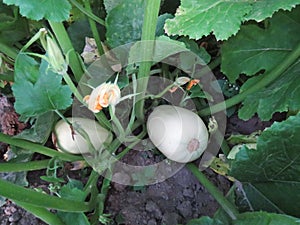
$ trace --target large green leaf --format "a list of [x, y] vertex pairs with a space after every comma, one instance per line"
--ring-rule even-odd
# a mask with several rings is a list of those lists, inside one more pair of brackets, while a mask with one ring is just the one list
[[[85, 193], [83, 190], [83, 186], [81, 182], [76, 180], [70, 179], [68, 183], [61, 188], [59, 192], [60, 196], [67, 199], [78, 201], [84, 201], [85, 197]], [[57, 213], [58, 215], [66, 225], [71, 225], [75, 224], [82, 225], [90, 225], [86, 215], [82, 212], [80, 213], [66, 212], [58, 211]]]
[[262, 212], [248, 212], [239, 215], [237, 220], [233, 221], [233, 225], [258, 225], [256, 224], [263, 225], [299, 225], [300, 223], [299, 218], [297, 218], [286, 215], [272, 213]]
[[66, 0], [45, 0], [41, 1], [33, 0], [3, 0], [4, 3], [10, 5], [14, 5], [19, 6], [20, 9], [20, 13], [24, 16], [30, 19], [36, 20], [40, 20], [44, 18], [55, 22], [60, 22], [68, 19], [71, 8], [71, 7], [70, 3]]
[[15, 136], [15, 137], [27, 140], [38, 143], [45, 144], [48, 139], [53, 127], [54, 122], [58, 119], [58, 115], [51, 111], [43, 114], [39, 115], [31, 126], [30, 129], [26, 129], [24, 130], [20, 133], [16, 135]]
[[110, 10], [108, 14], [106, 19], [106, 23], [107, 33], [106, 32], [107, 41], [110, 47], [113, 48], [141, 39], [142, 28], [144, 13], [144, 0], [134, 0], [136, 1], [129, 0], [125, 0], [119, 4], [115, 7]]
[[[55, 73], [49, 68], [47, 62], [43, 60], [39, 68], [37, 68], [38, 63], [30, 57], [22, 53], [18, 55], [15, 65], [15, 80], [14, 84], [12, 88], [16, 100], [15, 103], [15, 108], [18, 113], [24, 118], [32, 117], [37, 116], [49, 111], [60, 110], [66, 109], [68, 107], [72, 104], [71, 92], [69, 87], [61, 84], [62, 80], [62, 76]], [[28, 73], [29, 70], [32, 73]]]
[[202, 216], [204, 217], [201, 217], [197, 219], [193, 219], [188, 222], [187, 225], [225, 225], [224, 223], [216, 219], [213, 219], [207, 216]]
[[252, 24], [242, 26], [240, 32], [223, 44], [221, 49], [222, 53], [222, 60], [221, 69], [226, 75], [232, 83], [238, 78], [239, 74], [253, 75], [262, 70], [269, 71], [286, 57], [300, 41], [300, 35], [297, 35], [300, 29], [300, 7], [298, 7], [291, 12], [285, 12], [281, 11], [275, 14], [269, 21], [265, 28], [261, 28], [260, 26]]
[[245, 16], [245, 20], [253, 20], [260, 21], [264, 20], [264, 19], [272, 16], [274, 12], [278, 11], [280, 9], [286, 10], [290, 10], [298, 4], [300, 4], [300, 0], [259, 0], [261, 1], [256, 1], [251, 11]]
[[208, 36], [212, 31], [218, 40], [223, 40], [227, 39], [232, 35], [237, 33], [240, 27], [244, 15], [251, 11], [252, 6], [248, 3], [252, 1], [244, 1], [234, 0], [230, 1], [220, 0], [217, 1], [213, 0], [182, 0], [181, 4], [176, 13], [174, 19], [167, 20], [165, 27], [166, 33], [170, 35], [187, 35], [193, 39], [200, 39], [203, 35]]
[[287, 9], [289, 10], [299, 3], [300, 5], [300, 0], [288, 0], [284, 1], [280, 0], [250, 0], [246, 1], [234, 0], [226, 1], [228, 0], [182, 0], [180, 6], [175, 14], [175, 18], [167, 21], [165, 28], [166, 32], [170, 35], [186, 35], [194, 39], [199, 39], [203, 36], [206, 36], [212, 33], [216, 36], [217, 40], [226, 40], [231, 36], [237, 33], [240, 28], [240, 26], [243, 21], [252, 20], [261, 21], [266, 18], [272, 16], [272, 14], [280, 9]]
[[[229, 224], [236, 225], [299, 225], [300, 223], [300, 219], [295, 217], [290, 216], [281, 214], [270, 213], [266, 212], [245, 212], [247, 213], [243, 213], [239, 214], [237, 219], [232, 221], [233, 222]], [[214, 216], [214, 219], [211, 218], [206, 216], [203, 216], [202, 218], [190, 220], [187, 225], [223, 225], [228, 224], [217, 220]]]
[[283, 122], [276, 122], [269, 128], [264, 131], [258, 139], [256, 150], [243, 147], [237, 154], [235, 158], [231, 163], [230, 175], [245, 183], [250, 183], [266, 198], [275, 205], [282, 211], [293, 216], [300, 216], [299, 210], [300, 206], [300, 175], [300, 140], [299, 136], [300, 130], [300, 113], [296, 116], [292, 116]]
[[120, 4], [123, 0], [104, 0], [103, 2], [107, 13], [109, 12], [115, 7]]
[[[246, 120], [252, 117], [256, 112], [262, 120], [270, 120], [274, 112], [284, 112], [290, 110], [295, 111], [300, 110], [300, 61], [296, 63], [280, 76], [281, 77], [267, 87], [259, 91], [249, 95], [243, 102], [243, 106], [239, 111], [239, 118]], [[264, 76], [259, 76], [250, 79], [246, 82], [244, 86], [249, 86], [248, 83], [253, 85]]]
[[238, 197], [240, 202], [247, 203], [248, 203], [247, 210], [251, 210], [258, 211], [262, 210], [264, 211], [276, 213], [284, 213], [284, 212], [264, 195], [263, 193], [250, 183], [244, 183], [240, 189], [239, 188], [240, 192]]
[[0, 36], [1, 42], [3, 42], [10, 45], [14, 44], [18, 41], [22, 40], [24, 38], [29, 34], [29, 30], [27, 20], [19, 15], [16, 7], [8, 6], [4, 4], [0, 1]]

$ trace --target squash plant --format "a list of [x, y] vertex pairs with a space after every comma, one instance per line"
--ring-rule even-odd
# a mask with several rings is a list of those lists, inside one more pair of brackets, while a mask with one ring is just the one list
[[[48, 0], [44, 1], [24, 0], [1, 0], [0, 5], [0, 41], [1, 61], [0, 80], [12, 82], [12, 94], [15, 99], [15, 108], [21, 119], [32, 126], [15, 137], [0, 133], [0, 140], [18, 150], [45, 155], [49, 158], [41, 161], [11, 161], [0, 164], [0, 172], [32, 171], [46, 168], [49, 173], [43, 179], [61, 185], [52, 196], [0, 179], [0, 195], [13, 201], [49, 224], [71, 224], [80, 220], [82, 224], [109, 224], [110, 218], [104, 214], [105, 197], [109, 188], [114, 164], [143, 139], [147, 136], [147, 124], [148, 115], [148, 135], [159, 150], [172, 160], [183, 162], [194, 160], [201, 155], [206, 147], [209, 136], [205, 127], [211, 127], [210, 137], [217, 136], [215, 151], [224, 153], [228, 171], [219, 171], [235, 181], [227, 198], [220, 193], [192, 161], [186, 165], [221, 206], [214, 218], [204, 217], [192, 220], [187, 224], [257, 224], [297, 224], [299, 220], [299, 179], [300, 87], [299, 61], [300, 51], [300, 5], [300, 0], [271, 1], [267, 0], [232, 1], [182, 0], [178, 8], [165, 12], [170, 1], [150, 0], [104, 0], [100, 2], [91, 0]], [[194, 113], [181, 108], [179, 112], [188, 115], [181, 121], [188, 125], [180, 138], [190, 133], [191, 139], [184, 143], [179, 139], [178, 150], [186, 149], [200, 151], [195, 157], [178, 160], [179, 153], [170, 153], [174, 143], [166, 147], [152, 136], [159, 124], [152, 126], [152, 116], [163, 118], [166, 136], [181, 127], [168, 120], [171, 113], [164, 113], [161, 105], [171, 104], [165, 98], [166, 94], [182, 91], [182, 100], [176, 105], [184, 108], [187, 103], [186, 99], [193, 99]], [[248, 137], [223, 139], [221, 121], [212, 125], [207, 122], [219, 113], [229, 112], [234, 105], [240, 118], [246, 120], [257, 114], [261, 120], [270, 120], [275, 112], [286, 113], [285, 119], [264, 130], [252, 141], [255, 145], [244, 145], [227, 158], [232, 146], [250, 142]], [[54, 172], [58, 162], [71, 162], [80, 167], [92, 167], [92, 171], [85, 186], [72, 181], [63, 186]], [[239, 88], [224, 100], [216, 101], [209, 90], [222, 90], [215, 82], [202, 83], [206, 74], [219, 66], [227, 81]], [[75, 103], [86, 109], [96, 118], [93, 122], [106, 136], [99, 146], [87, 123], [81, 125], [74, 119], [76, 112], [71, 110]], [[86, 36], [93, 37], [95, 47], [84, 50], [89, 60], [101, 56], [100, 67], [89, 67], [82, 53]], [[152, 77], [166, 78], [171, 82], [153, 95], [147, 91], [153, 87]], [[53, 129], [59, 146], [68, 152], [62, 152], [44, 145], [50, 137]], [[207, 43], [203, 41], [206, 36], [210, 37], [211, 44], [218, 45], [218, 52], [213, 54], [203, 48]], [[83, 142], [87, 147], [83, 153], [74, 155], [75, 145]], [[180, 63], [180, 68], [175, 69], [163, 60], [169, 58]], [[184, 120], [198, 120], [201, 131], [193, 133], [192, 122]], [[97, 184], [99, 176], [106, 171], [106, 176], [99, 191]], [[123, 114], [129, 118], [126, 127], [120, 118]], [[127, 99], [133, 107], [119, 109], [122, 103], [128, 104]], [[77, 144], [71, 146], [66, 138], [71, 138]], [[125, 147], [117, 155], [117, 148], [126, 143]], [[159, 41], [165, 42], [165, 47], [157, 48]], [[197, 67], [201, 67], [200, 74], [194, 73]], [[61, 126], [68, 135], [59, 133]], [[86, 157], [85, 152], [93, 153], [92, 157]], [[87, 220], [87, 212], [92, 212], [92, 216]], [[55, 126], [59, 118], [64, 121]], [[122, 53], [128, 61], [123, 62]], [[84, 139], [74, 138], [77, 134]], [[193, 52], [193, 57], [185, 52]]]

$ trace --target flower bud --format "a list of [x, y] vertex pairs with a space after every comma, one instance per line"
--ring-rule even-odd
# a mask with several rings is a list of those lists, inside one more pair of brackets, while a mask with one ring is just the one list
[[53, 71], [59, 74], [63, 74], [67, 72], [67, 64], [61, 51], [61, 50], [57, 44], [51, 37], [47, 36], [46, 39], [47, 43], [47, 47], [46, 51], [48, 56], [48, 61], [49, 65]]

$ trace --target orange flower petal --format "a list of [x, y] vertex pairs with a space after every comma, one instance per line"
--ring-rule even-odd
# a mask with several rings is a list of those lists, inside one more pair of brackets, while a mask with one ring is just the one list
[[102, 107], [99, 103], [98, 101], [95, 106], [95, 109], [93, 110], [98, 111], [102, 110]]
[[190, 81], [187, 86], [186, 89], [189, 90], [195, 85], [199, 83], [201, 81], [198, 79], [194, 79]]
[[91, 95], [86, 95], [83, 99], [84, 102], [87, 103], [89, 102], [90, 96]]

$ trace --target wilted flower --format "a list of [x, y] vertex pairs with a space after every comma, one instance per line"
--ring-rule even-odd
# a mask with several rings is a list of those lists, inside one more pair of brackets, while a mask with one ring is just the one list
[[84, 97], [84, 101], [88, 104], [88, 107], [92, 112], [97, 113], [102, 110], [102, 108], [108, 107], [110, 105], [114, 106], [115, 105], [119, 103], [121, 96], [120, 90], [118, 86], [115, 84], [107, 83], [103, 83], [92, 91], [91, 95], [88, 95]]
[[178, 77], [175, 82], [176, 84], [180, 85], [180, 86], [185, 84], [191, 80], [189, 77]]
[[175, 80], [174, 84], [176, 85], [170, 89], [169, 92], [173, 93], [174, 92], [178, 89], [178, 87], [186, 84], [187, 83], [188, 83], [186, 87], [186, 91], [187, 90], [189, 91], [192, 87], [200, 82], [200, 80], [198, 79], [192, 79], [188, 77], [186, 77], [182, 76], [184, 77], [179, 77]]

